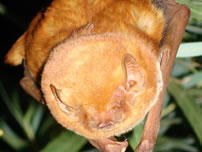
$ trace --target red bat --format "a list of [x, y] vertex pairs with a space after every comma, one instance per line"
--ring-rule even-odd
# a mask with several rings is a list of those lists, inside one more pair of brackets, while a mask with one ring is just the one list
[[[187, 20], [182, 21], [176, 20], [177, 8], [183, 8], [188, 11], [184, 6], [178, 5], [173, 1], [153, 0], [96, 0], [92, 1], [84, 0], [54, 0], [45, 12], [41, 12], [34, 18], [26, 32], [18, 39], [6, 56], [6, 63], [14, 65], [20, 65], [24, 60], [25, 71], [25, 75], [20, 83], [27, 93], [34, 97], [36, 100], [45, 102], [51, 113], [62, 126], [90, 139], [91, 143], [99, 149], [103, 151], [124, 151], [127, 145], [127, 142], [117, 142], [110, 139], [111, 137], [116, 136], [129, 131], [138, 123], [143, 120], [148, 111], [157, 103], [160, 95], [163, 96], [167, 83], [165, 76], [162, 72], [166, 67], [161, 66], [169, 63], [167, 76], [172, 65], [169, 61], [172, 49], [177, 51]], [[158, 133], [154, 131], [157, 127], [154, 123], [160, 120], [149, 118], [148, 121], [152, 119], [151, 126], [155, 126], [153, 129], [155, 137]], [[173, 33], [174, 24], [183, 26]], [[160, 116], [161, 104], [155, 111], [157, 111], [156, 116]], [[176, 33], [182, 34], [175, 38]], [[148, 129], [143, 133], [149, 133]], [[145, 134], [142, 136], [147, 139]], [[174, 37], [177, 41], [173, 41]], [[151, 147], [155, 144], [155, 140]]]

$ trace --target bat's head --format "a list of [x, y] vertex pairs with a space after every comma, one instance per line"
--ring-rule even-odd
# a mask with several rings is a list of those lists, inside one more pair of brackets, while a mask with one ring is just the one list
[[75, 39], [67, 40], [54, 48], [44, 68], [42, 75], [42, 82], [41, 84], [45, 99], [50, 110], [53, 115], [60, 124], [69, 129], [88, 138], [94, 139], [99, 138], [106, 138], [114, 135], [118, 135], [129, 130], [145, 117], [146, 114], [151, 107], [156, 101], [162, 86], [162, 82], [160, 68], [158, 58], [155, 53], [157, 48], [149, 40], [145, 39], [138, 35], [134, 37], [117, 34], [103, 34], [105, 35], [85, 36]]

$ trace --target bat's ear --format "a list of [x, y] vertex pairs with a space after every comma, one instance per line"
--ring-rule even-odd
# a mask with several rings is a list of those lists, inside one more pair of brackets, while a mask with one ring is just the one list
[[50, 84], [50, 88], [57, 103], [59, 107], [65, 114], [69, 116], [73, 111], [74, 113], [74, 108], [72, 108], [72, 107], [65, 104], [64, 103], [60, 97], [60, 92], [59, 94], [60, 89], [59, 91], [54, 85]]
[[125, 54], [122, 59], [123, 71], [124, 69], [125, 76], [125, 80], [124, 85], [127, 91], [131, 91], [130, 90], [137, 92], [140, 91], [144, 88], [145, 84], [145, 78], [143, 70], [140, 66], [136, 60], [133, 56], [129, 54]]

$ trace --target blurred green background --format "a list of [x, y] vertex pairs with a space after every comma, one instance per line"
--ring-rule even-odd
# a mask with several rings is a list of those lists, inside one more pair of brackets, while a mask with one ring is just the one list
[[[22, 66], [16, 67], [12, 67], [3, 63], [3, 59], [6, 53], [17, 39], [26, 29], [29, 23], [39, 10], [49, 4], [52, 0], [28, 0], [30, 1], [17, 0], [13, 1], [9, 0], [0, 0], [0, 47], [0, 67], [1, 71], [0, 78], [0, 152], [20, 151], [21, 152], [35, 152], [39, 151], [44, 152], [98, 152], [85, 139], [61, 127], [53, 118], [46, 107], [36, 102], [21, 89], [18, 83], [23, 74], [23, 70]], [[191, 17], [185, 33], [183, 43], [180, 48], [172, 73], [164, 103], [161, 122], [161, 126], [156, 146], [154, 152], [202, 152], [202, 56], [202, 0], [178, 0], [178, 2], [186, 4], [191, 8]], [[144, 122], [142, 122], [130, 132], [118, 138], [122, 140], [128, 139], [130, 144], [127, 150], [129, 152], [134, 150], [140, 139], [143, 128]]]

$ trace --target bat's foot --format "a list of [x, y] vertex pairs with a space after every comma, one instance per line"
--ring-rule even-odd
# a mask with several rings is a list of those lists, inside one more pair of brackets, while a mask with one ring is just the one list
[[126, 141], [120, 142], [109, 139], [99, 139], [97, 140], [89, 140], [90, 143], [102, 152], [125, 152], [126, 149], [128, 145], [128, 142]]

